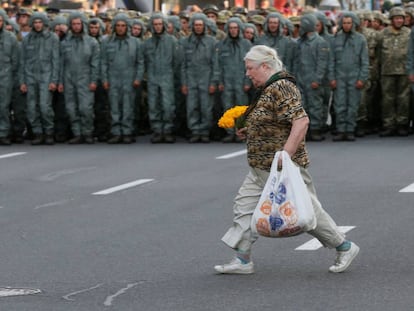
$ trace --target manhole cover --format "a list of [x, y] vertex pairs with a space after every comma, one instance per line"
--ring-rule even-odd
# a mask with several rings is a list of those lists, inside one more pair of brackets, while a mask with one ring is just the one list
[[30, 295], [41, 293], [41, 291], [40, 289], [20, 288], [11, 288], [7, 287], [5, 288], [0, 288], [0, 298], [3, 297], [17, 296]]

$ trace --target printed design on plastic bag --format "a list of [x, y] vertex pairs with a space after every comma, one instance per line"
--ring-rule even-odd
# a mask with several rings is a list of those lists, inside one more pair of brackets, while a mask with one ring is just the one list
[[294, 236], [313, 229], [316, 227], [316, 221], [310, 196], [300, 173], [299, 169], [291, 160], [289, 156], [286, 152], [282, 152], [283, 160], [283, 167], [281, 171], [277, 171], [277, 163], [280, 153], [279, 151], [275, 156], [270, 173], [265, 185], [258, 203], [252, 217], [252, 226], [253, 234], [257, 234], [269, 237], [285, 237]]
[[259, 218], [258, 220], [257, 218], [256, 228], [260, 235], [266, 236], [270, 237], [269, 223], [267, 219], [265, 218]]
[[[296, 209], [291, 201], [286, 201], [286, 194], [287, 192], [285, 184], [281, 182], [278, 186], [276, 193], [272, 192], [269, 193], [269, 197], [261, 204], [260, 211], [269, 218], [259, 218], [256, 224], [256, 228], [259, 234], [269, 236], [277, 235], [279, 236], [290, 235], [301, 232], [300, 226], [295, 226], [298, 220]], [[272, 186], [274, 186], [276, 182], [276, 178], [272, 178]]]

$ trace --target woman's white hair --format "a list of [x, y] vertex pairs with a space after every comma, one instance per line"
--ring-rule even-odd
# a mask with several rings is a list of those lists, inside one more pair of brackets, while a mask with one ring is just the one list
[[258, 45], [252, 47], [247, 53], [244, 58], [244, 60], [248, 60], [258, 65], [265, 64], [269, 66], [269, 67], [277, 72], [282, 71], [284, 67], [282, 62], [278, 56], [277, 52], [274, 49], [264, 45]]

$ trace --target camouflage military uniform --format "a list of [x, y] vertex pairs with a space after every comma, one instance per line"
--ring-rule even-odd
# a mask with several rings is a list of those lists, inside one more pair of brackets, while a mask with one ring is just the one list
[[[381, 74], [382, 98], [382, 114], [383, 130], [380, 136], [389, 136], [394, 135], [396, 131], [400, 135], [404, 136], [408, 134], [407, 130], [409, 114], [409, 98], [410, 90], [408, 78], [406, 71], [406, 66], [408, 45], [410, 34], [410, 30], [404, 26], [398, 30], [391, 25], [382, 31], [379, 38], [379, 51]], [[401, 15], [403, 16], [404, 12], [401, 8]]]
[[363, 136], [367, 130], [370, 131], [380, 126], [380, 114], [381, 108], [380, 103], [380, 99], [378, 95], [379, 89], [379, 74], [378, 61], [376, 53], [377, 43], [378, 45], [379, 34], [376, 30], [364, 27], [361, 31], [362, 35], [366, 38], [368, 47], [369, 63], [369, 76], [361, 95], [361, 102], [358, 113], [357, 124], [357, 129], [356, 136]]

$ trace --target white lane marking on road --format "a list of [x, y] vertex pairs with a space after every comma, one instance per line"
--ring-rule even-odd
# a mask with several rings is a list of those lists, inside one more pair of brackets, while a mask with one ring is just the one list
[[126, 285], [128, 286], [119, 290], [119, 291], [112, 295], [108, 296], [107, 297], [104, 302], [104, 306], [108, 306], [107, 307], [111, 306], [114, 299], [118, 296], [125, 293], [128, 290], [133, 287], [134, 287], [140, 283], [141, 282], [136, 282], [138, 283], [133, 283]]
[[[296, 250], [316, 250], [322, 247], [323, 245], [315, 238], [303, 244], [295, 249]], [[338, 227], [341, 232], [345, 233], [355, 228], [355, 226], [340, 226]]]
[[0, 288], [0, 297], [20, 296], [27, 295], [31, 295], [41, 293], [41, 291], [40, 289], [20, 288], [14, 288], [6, 287], [4, 288]]
[[147, 183], [152, 181], [155, 179], [140, 179], [138, 180], [110, 188], [93, 193], [91, 194], [96, 195], [105, 195], [109, 194], [126, 189], [130, 188]]
[[71, 199], [67, 199], [59, 201], [52, 202], [40, 205], [38, 205], [34, 208], [35, 210], [38, 209], [45, 207], [49, 207], [62, 205], [74, 200], [72, 197]]
[[75, 301], [75, 299], [68, 297], [74, 296], [81, 293], [87, 292], [100, 287], [103, 285], [104, 285], [104, 283], [100, 283], [96, 285], [89, 288], [73, 292], [66, 295], [62, 297], [64, 299], [68, 301]]
[[28, 152], [14, 152], [16, 153], [12, 153], [0, 155], [0, 159], [8, 158], [17, 156], [26, 154]]
[[228, 159], [243, 155], [247, 153], [247, 150], [242, 150], [240, 151], [239, 151], [231, 153], [216, 157], [216, 159]]
[[411, 184], [404, 188], [398, 191], [401, 192], [414, 192], [414, 183]]
[[81, 172], [93, 170], [97, 169], [97, 167], [80, 167], [82, 168], [66, 169], [60, 171], [54, 172], [44, 175], [39, 178], [39, 180], [44, 181], [52, 181], [59, 178], [60, 177], [67, 175], [73, 174]]

